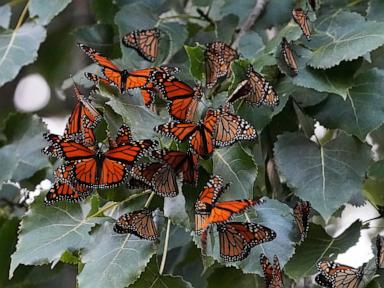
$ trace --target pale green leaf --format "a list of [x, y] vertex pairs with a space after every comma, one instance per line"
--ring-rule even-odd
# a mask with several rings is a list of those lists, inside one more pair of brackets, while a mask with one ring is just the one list
[[26, 23], [16, 30], [7, 30], [0, 33], [0, 86], [16, 77], [19, 71], [22, 67], [35, 61], [37, 57], [37, 52], [42, 41], [43, 42], [46, 36], [46, 30], [40, 25], [32, 23]]
[[85, 264], [83, 269], [78, 277], [79, 286], [83, 288], [103, 288], [107, 287], [112, 288], [121, 288], [126, 287], [135, 282], [136, 280], [144, 270], [150, 259], [155, 252], [155, 246], [153, 242], [138, 238], [136, 236], [128, 234], [118, 234], [114, 232], [112, 223], [105, 223], [93, 236], [93, 241], [85, 250], [82, 254], [82, 260]]
[[[166, 35], [160, 40], [159, 49], [165, 55], [164, 59], [169, 59], [182, 49], [184, 44], [188, 37], [188, 32], [185, 26], [179, 23], [175, 22], [163, 22], [157, 27]], [[167, 37], [167, 45], [163, 45]], [[170, 61], [164, 60], [166, 63]]]
[[[235, 144], [235, 145], [225, 148], [215, 150], [213, 156], [213, 173], [222, 177], [226, 183], [230, 183], [231, 185], [229, 189], [234, 192], [237, 197], [248, 198], [252, 195], [253, 185], [257, 175], [257, 168], [252, 156], [245, 152], [239, 144]], [[230, 194], [226, 193], [222, 196]]]
[[40, 196], [30, 207], [28, 211], [23, 218], [21, 223], [16, 250], [12, 256], [11, 265], [9, 274], [12, 276], [14, 271], [20, 264], [31, 265], [39, 265], [51, 262], [57, 262], [65, 251], [76, 251], [84, 248], [89, 245], [91, 238], [89, 233], [94, 225], [104, 219], [102, 218], [95, 218], [87, 219], [79, 204], [72, 204], [62, 203], [56, 206], [45, 206]]
[[33, 17], [37, 16], [37, 23], [42, 25], [46, 25], [56, 16], [63, 10], [65, 9], [67, 5], [72, 1], [70, 0], [30, 0], [28, 9], [29, 9], [30, 16]]
[[11, 18], [11, 7], [9, 4], [5, 4], [7, 5], [0, 6], [0, 27], [7, 29], [9, 26], [9, 25]]
[[329, 218], [341, 205], [348, 201], [356, 194], [361, 194], [362, 190], [362, 182], [367, 168], [370, 163], [369, 150], [367, 145], [363, 144], [353, 137], [341, 134], [335, 139], [327, 143], [323, 146], [319, 146], [299, 133], [286, 133], [279, 136], [274, 148], [276, 163], [281, 174], [286, 180], [288, 185], [293, 188], [299, 197], [310, 202], [313, 208], [319, 212], [321, 216], [325, 219]]

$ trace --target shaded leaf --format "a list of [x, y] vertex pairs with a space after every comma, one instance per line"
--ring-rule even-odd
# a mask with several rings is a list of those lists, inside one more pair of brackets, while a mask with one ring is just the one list
[[0, 183], [6, 180], [12, 180], [19, 181], [30, 177], [37, 171], [50, 165], [48, 158], [41, 153], [41, 149], [47, 144], [42, 136], [45, 131], [45, 124], [36, 115], [22, 114], [12, 114], [5, 122], [6, 127], [4, 131], [8, 139], [8, 144], [0, 148], [0, 162], [8, 169], [2, 169], [0, 172]]
[[231, 43], [233, 36], [238, 25], [238, 17], [232, 14], [229, 14], [224, 17], [219, 21], [216, 24], [217, 38], [221, 41], [227, 43]]
[[11, 8], [9, 4], [5, 4], [7, 5], [0, 6], [0, 27], [7, 29], [9, 26], [11, 18]]
[[256, 58], [263, 51], [265, 47], [264, 43], [262, 39], [257, 32], [251, 31], [248, 32], [242, 36], [239, 42], [239, 46], [238, 50], [243, 57], [250, 59]]
[[186, 203], [184, 195], [181, 192], [181, 185], [179, 185], [179, 194], [175, 197], [170, 198], [165, 196], [164, 201], [164, 216], [169, 218], [171, 219], [173, 223], [182, 225], [188, 229], [190, 225], [188, 215], [186, 211], [186, 206], [185, 208]]
[[208, 277], [208, 288], [222, 288], [245, 287], [263, 287], [264, 283], [264, 279], [256, 275], [242, 273], [240, 270], [234, 268], [224, 267], [217, 267]]
[[99, 223], [103, 218], [86, 219], [84, 214], [79, 204], [72, 204], [62, 203], [56, 206], [47, 206], [43, 204], [42, 197], [40, 197], [33, 202], [28, 211], [23, 218], [21, 223], [16, 250], [12, 257], [9, 275], [12, 276], [14, 271], [20, 264], [31, 265], [39, 265], [50, 262], [57, 262], [63, 253], [67, 250], [73, 251], [85, 248], [89, 244], [91, 237], [89, 233], [96, 223]]
[[296, 248], [296, 252], [295, 254], [285, 267], [285, 272], [291, 277], [296, 280], [306, 276], [313, 275], [316, 271], [316, 263], [323, 259], [327, 259], [334, 260], [337, 256], [337, 255], [345, 252], [357, 242], [360, 236], [361, 222], [357, 221], [346, 230], [342, 234], [335, 238], [333, 238], [329, 235], [326, 232], [321, 226], [314, 224], [310, 224], [309, 232], [307, 237], [303, 244]]
[[[173, 56], [180, 50], [183, 48], [184, 43], [188, 37], [188, 32], [185, 26], [179, 23], [175, 22], [168, 22], [164, 23], [161, 23], [158, 27], [161, 31], [167, 35], [169, 40], [167, 46], [161, 44], [165, 41], [165, 37], [161, 38], [159, 46], [159, 50], [162, 49], [165, 55], [165, 59], [169, 59]], [[164, 60], [168, 63], [170, 61]]]
[[[330, 68], [337, 65], [342, 61], [348, 61], [353, 60], [379, 47], [384, 44], [384, 23], [370, 21], [366, 21], [364, 17], [356, 13], [342, 12], [329, 15], [328, 14], [318, 20], [319, 25], [316, 26], [317, 33], [313, 36], [313, 44], [318, 47], [314, 49], [313, 54], [308, 64], [315, 68]], [[345, 23], [353, 23], [353, 25], [345, 25]]]
[[293, 188], [299, 197], [310, 202], [313, 208], [319, 212], [325, 220], [344, 203], [350, 200], [352, 196], [362, 192], [362, 183], [365, 172], [370, 162], [369, 152], [368, 147], [350, 136], [343, 134], [323, 146], [319, 146], [309, 140], [299, 133], [286, 133], [279, 136], [274, 148], [276, 163], [281, 174], [286, 180], [288, 185]]
[[384, 70], [373, 69], [358, 75], [354, 81], [354, 85], [347, 94], [347, 99], [344, 101], [335, 95], [330, 95], [325, 102], [320, 105], [318, 111], [315, 116], [323, 126], [334, 129], [339, 128], [358, 137], [362, 142], [366, 138], [367, 134], [378, 127], [384, 122], [384, 103], [381, 91], [384, 91]]
[[156, 262], [156, 257], [152, 257], [151, 261], [150, 261], [145, 270], [142, 274], [139, 280], [129, 287], [136, 288], [145, 288], [149, 287], [158, 288], [192, 288], [192, 286], [189, 282], [185, 281], [182, 277], [165, 274], [159, 275], [159, 268]]
[[37, 57], [37, 52], [41, 43], [43, 42], [46, 36], [46, 31], [42, 26], [32, 23], [26, 23], [16, 30], [7, 30], [0, 33], [0, 86], [16, 77], [19, 71], [22, 67], [35, 61]]
[[17, 240], [17, 230], [19, 223], [19, 219], [15, 217], [7, 220], [0, 218], [1, 222], [0, 231], [0, 244], [1, 242], [0, 251], [0, 259], [3, 259], [0, 262], [0, 285], [5, 288], [8, 281], [8, 273], [10, 266], [11, 259], [11, 255], [14, 251]]
[[379, 0], [370, 0], [368, 5], [367, 14], [367, 18], [368, 20], [379, 21], [383, 21], [384, 7], [384, 2]]
[[28, 7], [31, 18], [37, 16], [37, 23], [42, 25], [46, 25], [57, 15], [63, 10], [65, 9], [67, 5], [72, 1], [70, 0], [31, 0], [29, 3], [29, 7]]
[[[253, 185], [257, 175], [257, 168], [252, 156], [245, 152], [239, 144], [236, 144], [227, 148], [216, 149], [213, 154], [213, 173], [223, 177], [224, 181], [231, 184], [230, 189], [231, 191], [235, 192], [237, 197], [249, 199], [248, 198], [252, 195]], [[225, 193], [223, 199], [230, 193]]]
[[85, 250], [82, 254], [82, 260], [85, 264], [83, 269], [78, 277], [79, 286], [85, 288], [89, 287], [96, 288], [101, 287], [122, 288], [128, 286], [136, 281], [136, 280], [144, 270], [150, 259], [155, 252], [155, 246], [153, 242], [141, 239], [129, 234], [117, 234], [112, 230], [113, 223], [105, 223], [92, 237], [93, 241]]
[[204, 50], [202, 46], [200, 45], [193, 47], [185, 45], [185, 49], [187, 53], [190, 65], [190, 74], [195, 78], [201, 81], [206, 78], [205, 77]]

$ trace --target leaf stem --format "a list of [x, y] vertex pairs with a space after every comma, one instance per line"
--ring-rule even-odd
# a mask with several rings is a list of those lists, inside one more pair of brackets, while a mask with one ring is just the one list
[[[146, 202], [144, 206], [144, 208], [148, 208], [155, 194], [156, 193], [152, 192]], [[147, 190], [145, 191], [149, 191], [151, 190]]]
[[[87, 219], [95, 217], [103, 213], [104, 212], [109, 210], [115, 207], [120, 204], [127, 202], [134, 199], [150, 193], [152, 191], [150, 190], [146, 190], [144, 191], [130, 196], [124, 200], [120, 202], [114, 202], [110, 204], [105, 206], [93, 214], [87, 217]], [[151, 198], [151, 197], [152, 196], [148, 197]], [[149, 198], [147, 201], [148, 202]]]
[[170, 230], [171, 222], [170, 218], [168, 218], [167, 221], [167, 226], [165, 240], [163, 252], [162, 258], [159, 270], [159, 274], [162, 275], [164, 270], [166, 260], [167, 256], [168, 247], [169, 239]]
[[23, 23], [27, 13], [29, 4], [29, 1], [28, 1], [25, 6], [18, 20], [18, 21], [14, 30], [17, 30], [22, 24]]

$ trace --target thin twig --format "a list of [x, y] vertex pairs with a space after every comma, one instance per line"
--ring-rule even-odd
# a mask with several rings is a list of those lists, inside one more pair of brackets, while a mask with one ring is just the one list
[[152, 192], [149, 197], [144, 206], [144, 208], [148, 208], [155, 194], [156, 193]]
[[241, 38], [254, 24], [266, 5], [269, 0], [257, 0], [257, 1], [254, 7], [246, 19], [241, 26], [240, 29], [233, 42], [232, 45], [233, 48], [237, 48], [239, 44], [239, 42]]
[[162, 275], [164, 270], [166, 260], [167, 256], [168, 247], [169, 239], [170, 230], [171, 222], [170, 218], [167, 219], [167, 224], [165, 240], [163, 252], [162, 258], [159, 270], [159, 274]]

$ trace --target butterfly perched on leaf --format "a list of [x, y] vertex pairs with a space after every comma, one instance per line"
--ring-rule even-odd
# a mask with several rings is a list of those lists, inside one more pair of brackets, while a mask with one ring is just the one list
[[225, 190], [227, 186], [223, 186], [223, 180], [220, 176], [214, 175], [209, 180], [201, 192], [195, 205], [195, 233], [201, 234], [210, 224], [217, 223], [222, 223], [227, 221], [235, 214], [241, 213], [251, 206], [261, 203], [260, 199], [254, 200], [247, 199], [239, 200], [234, 200], [222, 202], [217, 202], [220, 197]]
[[335, 288], [358, 288], [362, 281], [364, 274], [365, 265], [358, 268], [354, 268], [350, 266], [337, 263], [330, 261], [321, 261], [317, 263], [317, 269], [320, 273], [316, 275], [315, 279], [316, 283], [324, 287]]
[[297, 8], [292, 11], [292, 15], [295, 22], [298, 24], [307, 40], [310, 40], [311, 38], [311, 33], [308, 22], [308, 17], [306, 12], [304, 12], [304, 10], [300, 8]]
[[158, 44], [160, 37], [160, 30], [156, 28], [141, 30], [135, 30], [125, 35], [122, 39], [122, 43], [126, 46], [135, 49], [142, 57], [151, 62], [153, 62], [156, 60], [158, 53]]
[[173, 81], [167, 81], [163, 82], [163, 95], [169, 102], [167, 107], [169, 113], [173, 119], [178, 120], [189, 122], [193, 121], [195, 115], [202, 95], [201, 86], [196, 86], [193, 88], [181, 81], [176, 79], [171, 80]]
[[[258, 224], [245, 222], [228, 222], [226, 223], [217, 223], [217, 230], [219, 234], [220, 255], [225, 261], [230, 262], [241, 261], [248, 257], [252, 248], [260, 244], [271, 241], [276, 238], [276, 233], [272, 229]], [[203, 235], [203, 239], [207, 235], [206, 230]], [[203, 250], [204, 246], [207, 245], [203, 243]]]
[[208, 44], [207, 45], [204, 56], [205, 56], [206, 78], [206, 86], [211, 89], [217, 82], [220, 77], [223, 77], [228, 75], [230, 71], [230, 66], [233, 61], [239, 58], [237, 51], [233, 49], [228, 45], [220, 41], [216, 41]]
[[308, 201], [304, 201], [302, 202], [297, 202], [293, 210], [294, 212], [294, 216], [298, 229], [300, 236], [300, 242], [304, 241], [307, 235], [309, 227], [309, 218], [311, 209], [311, 205]]
[[171, 166], [173, 170], [177, 173], [182, 173], [183, 182], [194, 184], [196, 184], [198, 179], [198, 155], [191, 152], [186, 152], [171, 150], [161, 149], [163, 150], [159, 150], [151, 151], [150, 155], [161, 162], [165, 163]]
[[[155, 162], [153, 163], [147, 163], [134, 165], [131, 170], [130, 173], [133, 178], [145, 184], [142, 186], [149, 188], [154, 192], [159, 195], [165, 197], [175, 197], [178, 193], [178, 187], [176, 178], [176, 174], [172, 167], [166, 163]], [[135, 186], [135, 184], [130, 186]]]
[[73, 182], [70, 175], [73, 168], [73, 164], [67, 163], [57, 168], [54, 173], [55, 177], [55, 181], [45, 197], [44, 203], [48, 205], [52, 205], [58, 201], [65, 200], [71, 202], [76, 202], [82, 200], [88, 196], [93, 192], [93, 189], [74, 183]]
[[263, 104], [272, 107], [276, 107], [279, 103], [279, 99], [277, 94], [275, 90], [271, 84], [260, 74], [254, 70], [252, 66], [250, 66], [247, 71], [247, 78], [239, 83], [236, 88], [228, 98], [227, 103], [233, 103], [239, 99], [243, 99], [249, 104], [259, 106]]
[[129, 233], [137, 236], [143, 239], [155, 241], [159, 237], [156, 226], [153, 219], [152, 211], [145, 209], [135, 211], [124, 214], [118, 218], [113, 228], [114, 231], [119, 234], [124, 234]]
[[[176, 73], [179, 69], [165, 66], [155, 67], [135, 71], [121, 70], [106, 57], [89, 47], [83, 44], [77, 44], [91, 59], [93, 61], [102, 67], [102, 73], [105, 78], [96, 75], [91, 73], [85, 73], [86, 78], [96, 83], [101, 82], [104, 84], [109, 84], [118, 88], [121, 94], [128, 90], [137, 88], [144, 89], [144, 91], [154, 91], [162, 88], [155, 87], [153, 83], [161, 83], [162, 79], [172, 80], [173, 78], [172, 73]], [[144, 92], [144, 101], [147, 106], [150, 104], [153, 94], [148, 95]], [[145, 98], [145, 97], [149, 97], [149, 99]]]
[[74, 84], [74, 88], [76, 100], [76, 103], [71, 113], [66, 125], [64, 133], [64, 137], [71, 139], [76, 139], [82, 142], [85, 146], [90, 146], [94, 145], [95, 141], [95, 136], [93, 130], [102, 119], [102, 115], [91, 103], [88, 97], [82, 95], [78, 87]]
[[291, 47], [289, 43], [285, 37], [283, 37], [282, 40], [281, 45], [283, 58], [285, 63], [293, 75], [297, 75], [298, 71], [298, 66], [294, 55], [292, 51]]
[[[149, 139], [139, 141], [123, 142], [119, 138], [122, 134], [125, 140], [127, 127], [129, 126], [123, 125], [119, 130], [115, 143], [122, 143], [116, 147], [112, 147], [106, 151], [102, 151], [101, 147], [93, 146], [89, 147], [77, 142], [55, 134], [45, 134], [45, 138], [50, 142], [50, 147], [54, 148], [53, 150], [56, 156], [64, 159], [64, 161], [73, 163], [73, 168], [71, 172], [73, 176], [73, 181], [86, 187], [93, 188], [111, 188], [119, 185], [126, 180], [129, 170], [136, 161], [142, 156], [157, 145], [157, 142]], [[47, 154], [52, 154], [52, 149], [43, 148], [43, 152]]]
[[228, 146], [239, 140], [252, 140], [257, 138], [257, 132], [248, 122], [240, 117], [229, 112], [227, 107], [222, 107], [216, 110], [209, 108], [203, 120], [196, 123], [189, 123], [171, 122], [160, 125], [154, 128], [155, 131], [165, 136], [171, 137], [180, 143], [189, 139], [190, 148], [194, 153], [206, 159], [213, 152], [215, 147], [219, 148]]
[[280, 288], [284, 287], [283, 278], [282, 272], [280, 266], [278, 259], [276, 255], [274, 255], [273, 261], [273, 265], [270, 263], [268, 258], [263, 254], [261, 254], [260, 257], [260, 263], [263, 271], [266, 284], [266, 288]]
[[384, 268], [384, 236], [378, 235], [377, 234], [376, 242], [376, 246], [377, 250], [376, 259], [377, 268]]

